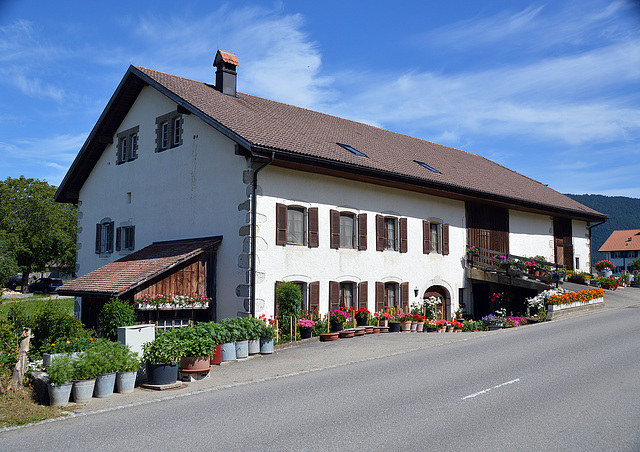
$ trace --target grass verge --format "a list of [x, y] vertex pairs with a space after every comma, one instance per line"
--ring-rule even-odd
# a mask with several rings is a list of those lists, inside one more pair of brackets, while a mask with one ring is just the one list
[[0, 428], [23, 425], [51, 418], [62, 416], [58, 407], [39, 405], [34, 399], [33, 389], [27, 387], [17, 393], [7, 392], [0, 395]]

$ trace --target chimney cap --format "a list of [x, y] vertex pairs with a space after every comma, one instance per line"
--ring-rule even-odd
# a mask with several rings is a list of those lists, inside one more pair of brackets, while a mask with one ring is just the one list
[[239, 64], [237, 56], [231, 53], [224, 50], [219, 49], [216, 54], [213, 65], [218, 66], [222, 62], [236, 66], [239, 66]]

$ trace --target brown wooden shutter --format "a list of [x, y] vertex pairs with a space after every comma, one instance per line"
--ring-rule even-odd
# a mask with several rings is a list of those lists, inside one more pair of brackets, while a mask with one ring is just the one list
[[287, 206], [283, 204], [277, 203], [276, 206], [276, 245], [286, 245], [287, 241]]
[[363, 308], [368, 309], [368, 283], [366, 282], [361, 282], [358, 286], [358, 295], [359, 301], [358, 308]]
[[309, 284], [309, 305], [310, 311], [316, 315], [320, 314], [319, 313], [319, 288], [320, 284], [319, 281], [314, 281]]
[[340, 308], [339, 303], [339, 283], [334, 281], [329, 281], [329, 310], [335, 310]]
[[330, 210], [330, 248], [335, 249], [340, 248], [340, 215], [338, 211], [334, 210]]
[[275, 317], [278, 317], [280, 314], [277, 292], [278, 286], [283, 282], [279, 281], [275, 281], [274, 294], [274, 309]]
[[96, 230], [95, 249], [95, 254], [99, 254], [101, 250], [101, 232], [102, 226], [99, 222], [97, 225], [96, 223]]
[[375, 292], [376, 302], [375, 306], [376, 312], [379, 312], [383, 310], [385, 306], [384, 305], [384, 296], [385, 286], [383, 282], [376, 282], [375, 285]]
[[113, 253], [114, 236], [115, 222], [110, 222], [109, 225], [107, 243], [107, 251], [111, 253], [112, 251]]
[[319, 237], [318, 214], [318, 208], [308, 208], [308, 222], [309, 236], [308, 243], [311, 248], [319, 246]]
[[400, 288], [401, 306], [402, 311], [403, 311], [407, 312], [409, 307], [409, 283], [407, 282], [403, 282], [405, 283], [402, 283]]
[[385, 243], [384, 230], [384, 216], [380, 215], [376, 215], [376, 251], [383, 251]]
[[367, 214], [366, 213], [358, 215], [358, 250], [367, 250]]
[[423, 254], [429, 254], [431, 250], [431, 235], [430, 222], [425, 220], [423, 220]]
[[402, 253], [406, 253], [408, 249], [408, 239], [407, 234], [408, 236], [407, 225], [407, 218], [400, 218], [399, 220], [400, 240], [400, 252]]
[[448, 255], [449, 253], [449, 224], [445, 223], [443, 224], [442, 225], [442, 254], [444, 255]]
[[116, 229], [116, 237], [115, 235], [116, 241], [116, 251], [120, 251], [121, 249], [121, 233], [122, 229], [123, 228], [119, 227], [117, 228]]

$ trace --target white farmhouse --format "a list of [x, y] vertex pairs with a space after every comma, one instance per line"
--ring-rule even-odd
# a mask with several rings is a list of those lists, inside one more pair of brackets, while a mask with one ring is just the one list
[[[218, 51], [214, 64], [217, 69], [215, 83], [203, 83], [131, 65], [55, 194], [58, 202], [78, 204], [78, 279], [65, 290], [82, 298], [82, 319], [92, 325], [97, 310], [110, 295], [131, 299], [142, 293], [199, 291], [213, 298], [208, 317], [215, 319], [239, 315], [273, 315], [275, 286], [279, 281], [295, 281], [303, 291], [305, 308], [323, 313], [340, 305], [363, 306], [373, 311], [387, 305], [405, 306], [432, 294], [441, 298], [447, 318], [458, 308], [473, 316], [489, 311], [485, 295], [495, 289], [494, 283], [471, 277], [465, 266], [466, 247], [473, 245], [501, 253], [528, 256], [539, 255], [572, 269], [588, 271], [590, 259], [590, 225], [607, 217], [531, 179], [477, 155], [340, 118], [236, 92], [238, 59], [228, 52]], [[162, 264], [176, 243], [187, 247]], [[201, 277], [187, 280], [199, 258]], [[140, 261], [150, 265], [142, 272]]]

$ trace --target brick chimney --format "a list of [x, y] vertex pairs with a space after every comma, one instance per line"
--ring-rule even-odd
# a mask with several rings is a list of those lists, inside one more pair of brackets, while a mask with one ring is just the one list
[[239, 64], [237, 56], [226, 51], [222, 50], [218, 50], [216, 54], [213, 66], [216, 67], [216, 78], [215, 89], [227, 95], [236, 97], [236, 87], [237, 75], [236, 68]]

